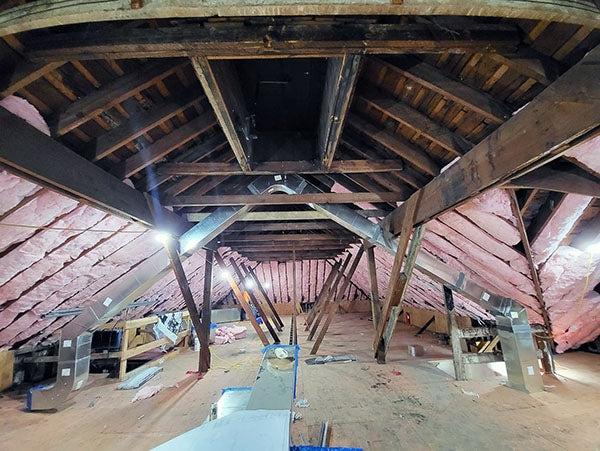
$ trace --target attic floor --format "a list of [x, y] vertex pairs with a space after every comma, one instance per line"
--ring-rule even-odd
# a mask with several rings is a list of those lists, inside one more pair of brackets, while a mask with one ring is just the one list
[[[482, 381], [457, 382], [427, 362], [428, 359], [448, 357], [451, 351], [426, 332], [421, 338], [414, 338], [415, 328], [399, 324], [386, 366], [373, 363], [370, 350], [373, 324], [360, 314], [345, 314], [337, 317], [323, 343], [320, 353], [352, 353], [358, 356], [359, 362], [308, 366], [304, 361], [309, 349], [304, 350], [299, 368], [298, 396], [311, 402], [308, 408], [296, 408], [304, 417], [292, 426], [294, 443], [315, 443], [322, 420], [329, 420], [332, 428], [332, 445], [362, 447], [367, 450], [426, 449], [558, 449], [598, 449], [600, 445], [598, 407], [600, 403], [600, 356], [577, 351], [557, 357], [558, 379], [546, 379], [547, 391], [529, 396], [503, 386], [499, 377]], [[197, 353], [187, 351], [166, 362], [163, 372], [146, 385], [173, 385], [152, 398], [131, 404], [135, 391], [116, 391], [115, 381], [96, 376], [58, 413], [23, 413], [23, 396], [7, 393], [0, 401], [0, 432], [3, 450], [32, 449], [100, 449], [123, 450], [148, 449], [200, 424], [206, 416], [211, 402], [218, 398], [221, 388], [234, 385], [252, 385], [260, 358], [260, 341], [251, 332], [246, 340], [213, 348], [213, 368], [203, 380], [196, 381], [184, 374], [196, 365]], [[420, 344], [426, 347], [426, 357], [413, 359], [406, 352], [406, 344]], [[306, 334], [300, 329], [300, 343], [304, 343]]]

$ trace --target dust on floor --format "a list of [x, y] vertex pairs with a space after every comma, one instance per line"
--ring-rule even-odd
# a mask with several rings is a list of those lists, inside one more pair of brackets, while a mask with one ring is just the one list
[[[376, 364], [371, 356], [372, 324], [363, 314], [337, 315], [321, 347], [320, 355], [350, 353], [359, 357], [357, 362], [307, 366], [309, 346], [304, 346], [299, 367], [298, 398], [309, 400], [309, 407], [294, 407], [303, 417], [291, 427], [294, 443], [315, 444], [322, 421], [329, 420], [332, 431], [332, 445], [362, 447], [366, 450], [429, 449], [558, 449], [599, 449], [600, 356], [576, 352], [561, 356], [557, 359], [559, 379], [545, 379], [548, 391], [530, 396], [502, 386], [501, 376], [485, 381], [456, 382], [427, 361], [450, 357], [451, 351], [428, 332], [415, 338], [415, 329], [399, 323], [385, 366]], [[143, 401], [131, 403], [135, 391], [117, 391], [115, 381], [96, 376], [57, 413], [23, 413], [23, 396], [5, 395], [0, 401], [0, 432], [5, 450], [38, 449], [52, 450], [91, 449], [132, 450], [151, 448], [200, 424], [207, 416], [211, 403], [219, 397], [221, 388], [238, 385], [252, 385], [260, 360], [260, 342], [253, 332], [247, 338], [232, 344], [213, 347], [213, 367], [203, 380], [197, 381], [184, 373], [197, 366], [197, 353], [187, 351], [166, 362], [162, 371], [150, 384], [178, 385]], [[425, 347], [425, 356], [416, 358], [407, 355], [408, 344], [419, 344]], [[299, 331], [300, 345], [305, 344], [306, 334], [301, 327]]]

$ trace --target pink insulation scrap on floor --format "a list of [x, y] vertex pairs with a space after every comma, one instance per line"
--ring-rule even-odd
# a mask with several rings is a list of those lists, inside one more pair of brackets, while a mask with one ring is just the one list
[[246, 337], [247, 329], [241, 326], [237, 326], [225, 326], [217, 328], [215, 334], [215, 344], [222, 345], [222, 344], [231, 343], [237, 340], [242, 339]]

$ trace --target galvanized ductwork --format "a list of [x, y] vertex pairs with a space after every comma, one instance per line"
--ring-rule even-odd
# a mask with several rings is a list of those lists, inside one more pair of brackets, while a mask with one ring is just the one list
[[[509, 386], [529, 392], [541, 391], [543, 387], [534, 343], [526, 309], [513, 300], [491, 293], [469, 279], [462, 273], [453, 269], [429, 254], [422, 252], [417, 255], [415, 267], [420, 271], [441, 284], [449, 286], [453, 290], [486, 309], [495, 316], [499, 335], [507, 370]], [[381, 247], [394, 256], [397, 249], [397, 241], [379, 225], [365, 218], [347, 206], [339, 204], [311, 204], [311, 207], [326, 214], [332, 220], [373, 244]], [[288, 176], [279, 183], [285, 186], [279, 190], [289, 193], [298, 193], [294, 188], [301, 185], [303, 194], [321, 192], [318, 188], [297, 176]]]

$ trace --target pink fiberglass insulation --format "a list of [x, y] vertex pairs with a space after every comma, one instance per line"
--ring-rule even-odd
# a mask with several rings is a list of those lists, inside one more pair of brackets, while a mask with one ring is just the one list
[[512, 214], [510, 199], [507, 193], [500, 189], [492, 189], [482, 194], [457, 208], [457, 211], [468, 218], [489, 234], [508, 245], [512, 246], [520, 242], [520, 236], [516, 226], [515, 219]]
[[0, 100], [0, 107], [3, 107], [15, 115], [18, 116], [26, 121], [32, 126], [49, 136], [50, 136], [50, 131], [45, 121], [37, 109], [26, 100], [12, 95]]
[[[3, 218], [0, 222], [3, 232], [0, 236], [0, 252], [4, 251], [12, 245], [23, 241], [36, 233], [36, 229], [48, 225], [59, 217], [75, 209], [78, 205], [77, 201], [47, 190], [42, 190], [33, 198], [20, 207]], [[7, 231], [10, 226], [11, 231]]]
[[[106, 214], [98, 210], [83, 204], [50, 225], [57, 229], [50, 229], [42, 230], [29, 239], [25, 241], [2, 258], [3, 270], [0, 274], [0, 287], [17, 274], [28, 269], [35, 263], [47, 256], [58, 247], [64, 244], [66, 240], [82, 234], [81, 229], [85, 230], [97, 224]], [[77, 230], [72, 229], [77, 226]]]
[[[336, 193], [350, 193], [353, 192], [349, 190], [340, 184], [336, 182], [331, 188], [331, 192]], [[370, 203], [363, 202], [361, 203], [355, 203], [355, 206], [356, 205], [362, 209], [367, 210], [372, 209], [375, 207]]]
[[29, 182], [20, 177], [11, 174], [3, 170], [0, 170], [0, 215], [4, 215], [10, 210], [18, 206], [21, 201], [42, 189], [39, 185]]
[[[126, 226], [127, 222], [117, 217], [108, 215], [92, 228], [103, 232], [85, 232], [66, 240], [59, 246], [24, 270], [0, 287], [0, 304], [16, 299], [23, 293], [30, 290], [42, 279], [47, 279], [59, 271], [64, 270], [92, 248], [100, 243], [111, 239], [113, 234], [104, 232], [111, 230], [115, 233]], [[96, 219], [98, 211], [90, 211], [91, 218]], [[0, 261], [3, 266], [6, 258], [10, 257], [10, 253]], [[38, 235], [29, 239], [26, 243], [35, 239]]]
[[579, 164], [586, 166], [590, 171], [594, 173], [600, 178], [600, 135], [594, 138], [583, 142], [573, 147], [566, 152], [565, 157], [569, 159], [574, 160]]
[[600, 281], [600, 255], [594, 255], [569, 246], [560, 246], [548, 260], [540, 272], [541, 285], [544, 291], [544, 297], [553, 326], [554, 337], [558, 344], [557, 351], [562, 352], [572, 347], [576, 347], [597, 337], [600, 333], [600, 295], [592, 290]]
[[553, 213], [551, 218], [539, 233], [532, 245], [532, 250], [534, 261], [538, 266], [546, 261], [559, 246], [561, 242], [571, 230], [591, 201], [592, 197], [575, 194], [567, 194], [560, 203]]

